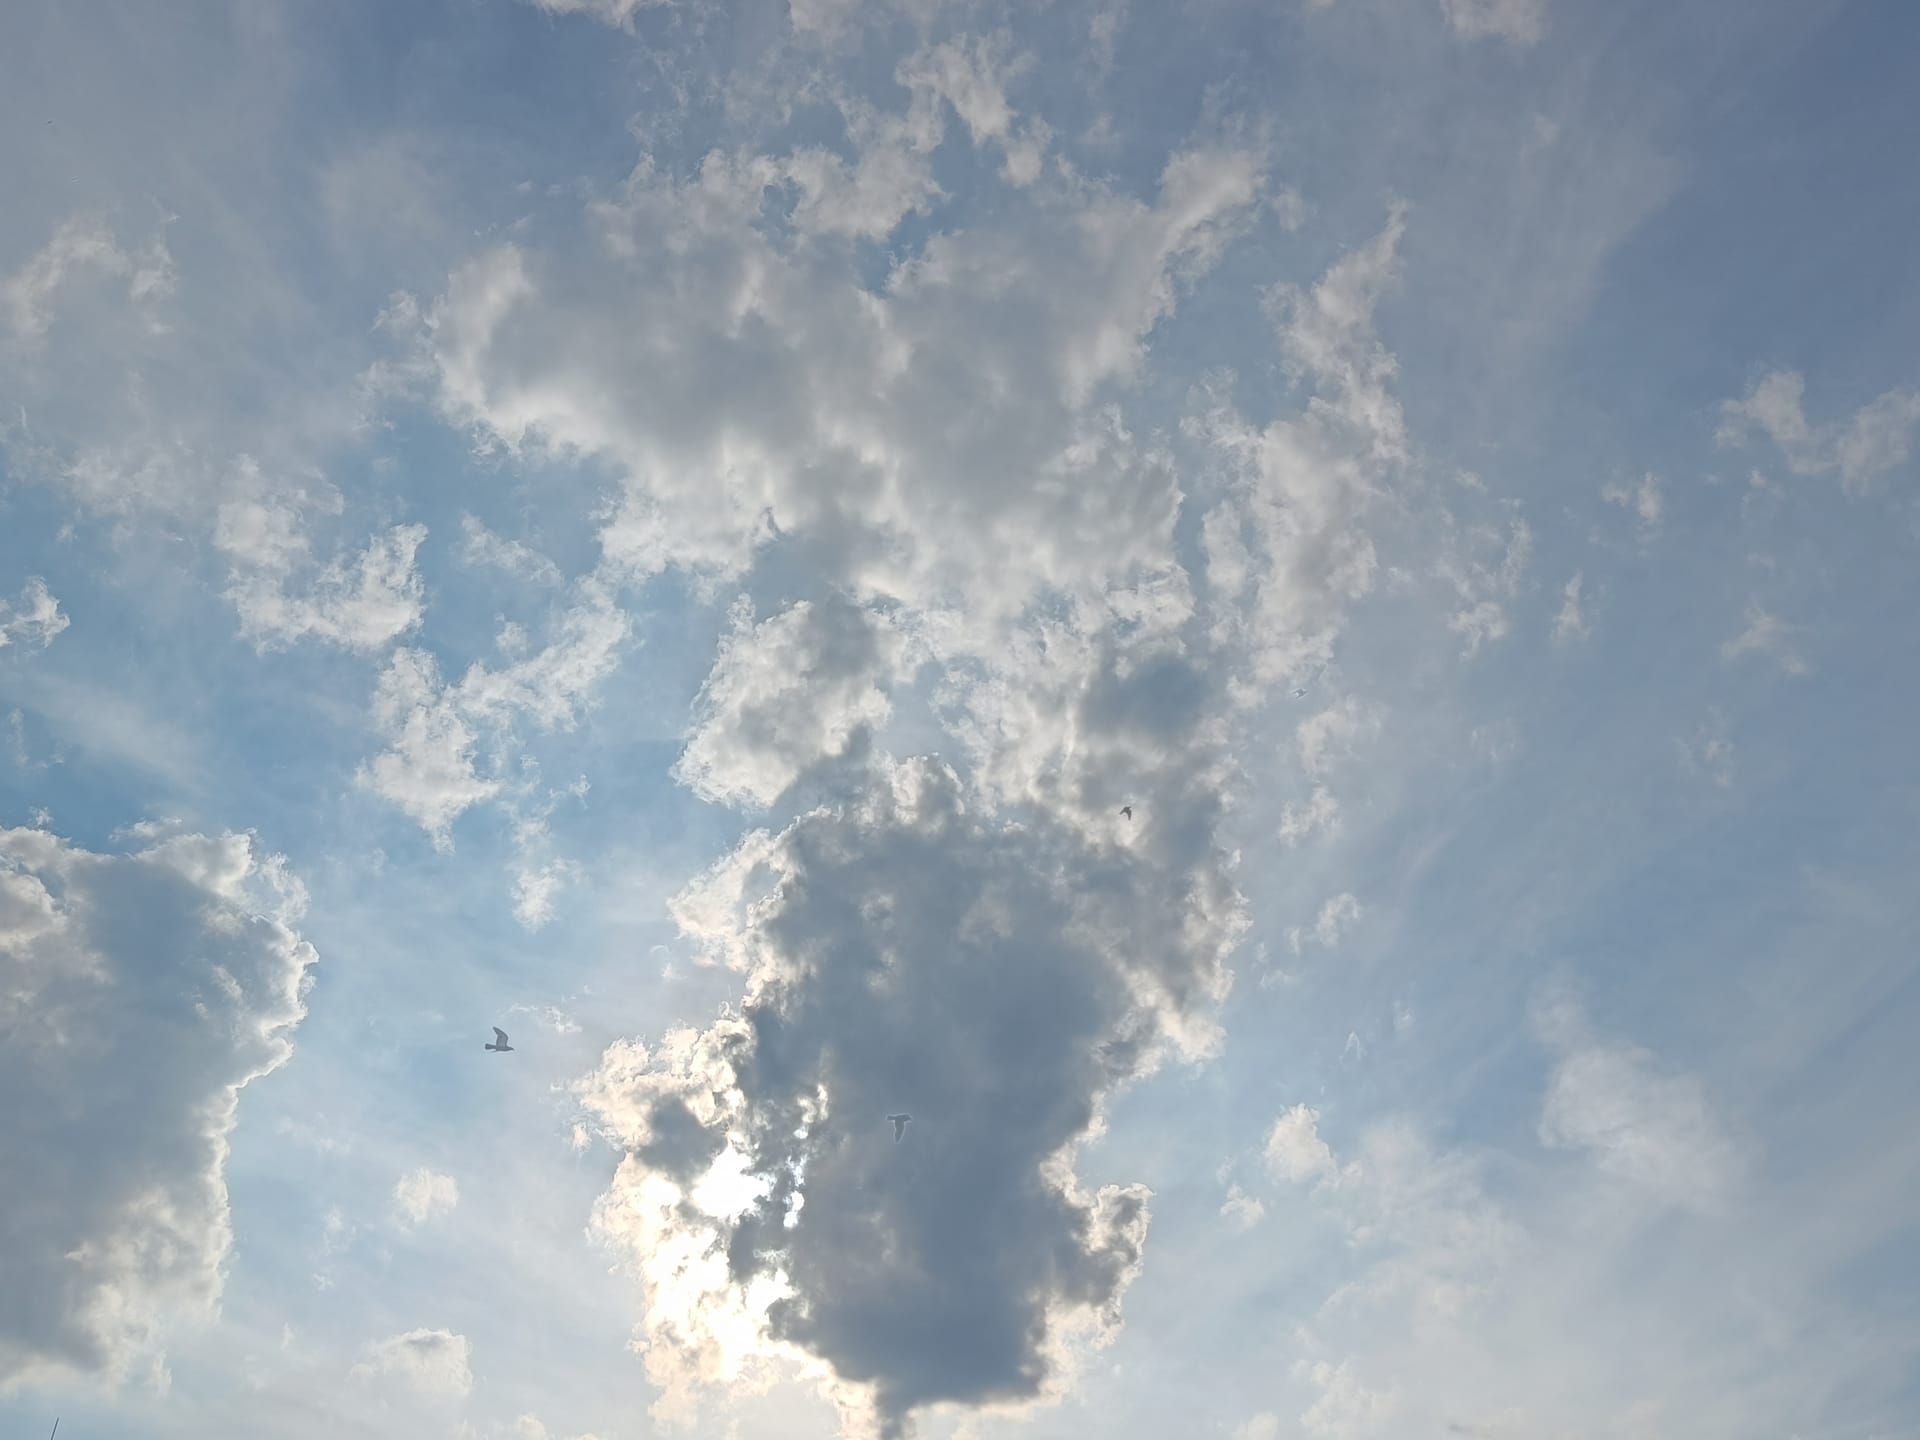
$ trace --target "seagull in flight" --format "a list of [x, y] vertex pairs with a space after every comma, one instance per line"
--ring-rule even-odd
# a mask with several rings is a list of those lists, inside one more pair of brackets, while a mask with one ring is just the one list
[[1126, 819], [1131, 820], [1133, 812], [1130, 804], [1122, 807], [1120, 813]]
[[911, 1115], [903, 1114], [893, 1114], [886, 1117], [894, 1126], [894, 1143], [898, 1144], [903, 1136], [905, 1128], [911, 1119]]
[[514, 1048], [508, 1042], [508, 1035], [496, 1025], [493, 1029], [495, 1042], [484, 1045], [486, 1051], [507, 1052]]

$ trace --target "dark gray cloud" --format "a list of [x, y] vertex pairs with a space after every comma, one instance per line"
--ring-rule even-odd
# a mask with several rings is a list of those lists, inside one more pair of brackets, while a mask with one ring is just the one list
[[[739, 1348], [825, 1360], [853, 1427], [900, 1435], [912, 1411], [932, 1404], [1013, 1402], [1039, 1396], [1063, 1376], [1072, 1335], [1111, 1325], [1143, 1254], [1149, 1199], [1140, 1186], [1080, 1187], [1070, 1161], [1114, 1087], [1144, 1073], [1177, 1037], [1184, 1014], [1222, 991], [1224, 955], [1239, 932], [1237, 896], [1217, 877], [1172, 876], [1162, 857], [1116, 849], [1065, 824], [1010, 824], [970, 808], [958, 774], [935, 761], [877, 767], [862, 798], [808, 815], [776, 835], [759, 832], [681, 898], [682, 927], [746, 976], [742, 1007], [705, 1030], [669, 1036], [657, 1055], [618, 1045], [581, 1093], [606, 1130], [631, 1151], [597, 1218], [602, 1235], [628, 1250], [648, 1288], [648, 1335], [677, 1343], [648, 1350], [670, 1408], [746, 1362]], [[904, 1142], [894, 1145], [886, 1115], [904, 1110], [915, 1116]], [[684, 1286], [690, 1251], [710, 1266], [704, 1287]], [[1206, 851], [1186, 861], [1217, 873], [1223, 858]], [[693, 1145], [690, 1119], [710, 1140]]]

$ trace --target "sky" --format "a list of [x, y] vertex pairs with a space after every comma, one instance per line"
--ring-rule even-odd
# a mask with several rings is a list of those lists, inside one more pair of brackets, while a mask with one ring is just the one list
[[1920, 228], [1918, 8], [1885, 0], [458, 0], [25, 1], [0, 15], [0, 723], [0, 1431], [60, 1435], [759, 1440], [1296, 1440], [1894, 1440], [1920, 1431], [1920, 783], [1910, 721], [1920, 697]]

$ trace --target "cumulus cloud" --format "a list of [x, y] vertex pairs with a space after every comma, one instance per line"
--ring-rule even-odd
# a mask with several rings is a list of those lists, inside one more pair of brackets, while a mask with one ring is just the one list
[[1504, 39], [1518, 47], [1528, 47], [1537, 43], [1544, 35], [1546, 18], [1546, 0], [1440, 0], [1440, 7], [1445, 20], [1455, 33], [1465, 39], [1492, 38]]
[[1130, 381], [1144, 358], [1146, 334], [1174, 307], [1177, 282], [1205, 268], [1248, 213], [1265, 180], [1255, 155], [1197, 148], [1169, 161], [1153, 204], [1090, 184], [1030, 187], [1003, 228], [939, 234], [892, 272], [881, 294], [860, 283], [838, 250], [767, 231], [760, 214], [791, 157], [715, 151], [684, 181], [638, 166], [618, 200], [593, 209], [585, 255], [562, 258], [503, 246], [459, 269], [438, 301], [418, 309], [407, 371], [450, 419], [509, 452], [542, 451], [607, 460], [624, 476], [622, 493], [600, 532], [607, 564], [636, 579], [673, 567], [715, 581], [737, 576], [774, 543], [802, 552], [858, 603], [878, 598], [965, 615], [978, 628], [1018, 612], [1043, 588], [1096, 594], [1110, 575], [1163, 559], [1179, 495], [1163, 458], [1143, 451], [1110, 408], [1086, 404], [1100, 386]]
[[1302, 1183], [1336, 1176], [1337, 1169], [1331, 1149], [1317, 1132], [1319, 1112], [1303, 1104], [1297, 1104], [1277, 1118], [1268, 1135], [1263, 1152], [1268, 1170], [1276, 1179], [1292, 1183]]
[[756, 625], [745, 598], [731, 611], [732, 626], [697, 702], [699, 714], [674, 775], [705, 799], [765, 808], [818, 761], [841, 755], [892, 713], [885, 686], [897, 670], [904, 652], [903, 640], [882, 616], [831, 596], [819, 602], [799, 601]]
[[1862, 407], [1846, 422], [1811, 424], [1804, 411], [1805, 380], [1798, 372], [1772, 371], [1755, 382], [1745, 397], [1724, 402], [1715, 441], [1722, 447], [1746, 446], [1756, 430], [1773, 442], [1793, 473], [1804, 476], [1834, 474], [1848, 493], [1863, 494], [1885, 474], [1909, 462], [1913, 427], [1920, 422], [1920, 390], [1890, 390]]
[[[580, 1087], [581, 1100], [628, 1155], [596, 1213], [596, 1230], [631, 1259], [645, 1284], [647, 1361], [667, 1414], [687, 1414], [703, 1384], [750, 1382], [781, 1358], [823, 1376], [853, 1430], [898, 1436], [914, 1410], [939, 1403], [1010, 1404], [1051, 1393], [1066, 1371], [1070, 1339], [1107, 1333], [1143, 1254], [1148, 1194], [1125, 1183], [1082, 1189], [1070, 1160], [1111, 1092], [1187, 1042], [1190, 1014], [1225, 993], [1224, 958], [1245, 923], [1215, 859], [1096, 849], [1074, 828], [1005, 824], [970, 809], [953, 771], [923, 759], [890, 767], [858, 803], [810, 813], [777, 834], [759, 832], [675, 902], [680, 925], [715, 960], [745, 972], [742, 1008], [703, 1031], [672, 1032], [656, 1050], [622, 1042]], [[904, 1143], [893, 1145], [884, 1116], [899, 1109], [915, 1116]], [[1161, 822], [1207, 840], [1177, 814]]]
[[469, 1361], [470, 1349], [467, 1337], [444, 1329], [420, 1328], [369, 1343], [363, 1348], [361, 1360], [349, 1371], [350, 1378], [364, 1383], [397, 1382], [420, 1396], [436, 1400], [458, 1400], [470, 1394], [473, 1380]]
[[175, 276], [163, 235], [157, 234], [139, 251], [124, 250], [111, 229], [95, 218], [73, 217], [62, 224], [42, 249], [0, 283], [0, 301], [7, 309], [15, 339], [29, 343], [43, 339], [52, 324], [51, 306], [57, 294], [87, 270], [125, 282], [128, 301], [138, 304], [165, 297], [174, 288]]
[[1251, 1195], [1236, 1184], [1231, 1186], [1219, 1212], [1235, 1232], [1242, 1233], [1254, 1227], [1265, 1217], [1265, 1206], [1257, 1196]]
[[287, 1060], [314, 951], [293, 929], [305, 897], [278, 857], [261, 854], [246, 834], [206, 836], [147, 826], [133, 832], [145, 847], [125, 855], [93, 853], [42, 829], [0, 829], [0, 1087], [9, 1098], [0, 1131], [0, 1388], [51, 1366], [116, 1376], [160, 1341], [170, 1317], [207, 1313], [217, 1304], [231, 1241], [224, 1167], [241, 1089]]
[[419, 624], [424, 606], [424, 585], [415, 568], [415, 557], [428, 532], [422, 525], [401, 525], [373, 538], [356, 558], [337, 557], [314, 571], [302, 590], [289, 588], [295, 575], [312, 568], [297, 516], [285, 505], [246, 499], [221, 506], [213, 540], [235, 564], [226, 594], [239, 616], [242, 634], [264, 648], [311, 638], [359, 651], [378, 650]]
[[71, 623], [41, 577], [31, 575], [26, 581], [17, 600], [10, 602], [0, 598], [0, 649], [17, 643], [27, 648], [44, 649]]
[[[358, 781], [417, 821], [440, 848], [451, 847], [451, 824], [470, 807], [523, 784], [524, 766], [514, 764], [518, 726], [524, 723], [545, 731], [571, 727], [591, 704], [599, 684], [613, 671], [630, 634], [631, 622], [607, 585], [591, 575], [578, 583], [548, 645], [498, 668], [476, 660], [456, 683], [443, 680], [433, 655], [419, 648], [401, 648], [393, 654], [376, 687], [371, 716], [387, 747], [360, 769]], [[543, 897], [551, 894], [535, 879], [534, 891], [522, 897], [523, 920], [544, 919]], [[535, 810], [527, 840], [539, 840], [542, 815]]]
[[394, 1203], [396, 1216], [409, 1227], [416, 1227], [443, 1217], [451, 1212], [459, 1203], [459, 1186], [453, 1177], [420, 1167], [402, 1176], [395, 1186]]

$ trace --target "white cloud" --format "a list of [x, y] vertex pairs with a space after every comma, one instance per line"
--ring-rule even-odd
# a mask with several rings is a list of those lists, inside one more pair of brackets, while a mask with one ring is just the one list
[[1721, 447], [1745, 446], [1756, 429], [1771, 439], [1795, 475], [1834, 474], [1849, 494], [1865, 493], [1882, 476], [1907, 463], [1911, 456], [1911, 433], [1920, 420], [1920, 390], [1890, 390], [1858, 409], [1848, 422], [1811, 425], [1804, 412], [1805, 379], [1797, 372], [1771, 371], [1753, 384], [1745, 398], [1724, 402], [1716, 440]]
[[542, 587], [558, 588], [564, 581], [559, 569], [551, 559], [521, 542], [497, 535], [474, 516], [467, 514], [461, 518], [462, 541], [459, 553], [461, 560], [468, 565], [496, 569]]
[[1281, 1433], [1279, 1416], [1271, 1412], [1260, 1412], [1236, 1427], [1233, 1433], [1233, 1440], [1280, 1440]]
[[1645, 473], [1640, 480], [1630, 485], [1616, 481], [1607, 483], [1601, 490], [1602, 501], [1630, 511], [1636, 518], [1642, 540], [1656, 537], [1662, 528], [1665, 511], [1664, 493], [1659, 478], [1651, 473]]
[[1327, 832], [1338, 828], [1340, 809], [1338, 800], [1326, 786], [1315, 786], [1304, 805], [1289, 801], [1284, 804], [1277, 837], [1290, 848], [1317, 833]]
[[12, 603], [0, 598], [0, 649], [18, 643], [31, 648], [45, 649], [71, 622], [40, 576], [27, 577], [18, 599]]
[[[358, 772], [360, 782], [416, 820], [441, 849], [451, 847], [451, 824], [472, 805], [500, 796], [511, 781], [526, 774], [516, 730], [523, 721], [543, 730], [569, 729], [592, 703], [598, 686], [616, 667], [632, 626], [607, 585], [591, 575], [576, 585], [569, 606], [558, 617], [555, 636], [545, 647], [497, 669], [476, 660], [457, 683], [443, 682], [432, 655], [414, 647], [396, 650], [379, 680], [372, 707], [374, 724], [387, 746]], [[537, 863], [527, 868], [522, 921], [537, 924], [563, 871], [545, 876]], [[524, 841], [542, 838], [544, 812], [534, 811]]]
[[132, 832], [146, 847], [126, 856], [92, 853], [39, 829], [0, 829], [0, 1089], [9, 1097], [0, 1130], [0, 1387], [51, 1366], [118, 1375], [161, 1340], [171, 1317], [205, 1314], [217, 1304], [231, 1241], [224, 1167], [241, 1089], [287, 1060], [314, 951], [292, 928], [305, 897], [278, 857], [261, 855], [247, 835], [201, 836], [142, 825]]
[[1310, 941], [1328, 949], [1336, 946], [1344, 935], [1363, 915], [1363, 907], [1351, 893], [1340, 893], [1325, 900], [1311, 927], [1291, 927], [1287, 932], [1288, 945], [1297, 956]]
[[1577, 571], [1566, 583], [1562, 592], [1562, 603], [1552, 622], [1551, 635], [1555, 644], [1563, 644], [1573, 640], [1587, 638], [1590, 634], [1590, 626], [1583, 609], [1583, 574]]
[[0, 284], [0, 301], [8, 309], [15, 338], [30, 343], [44, 338], [51, 326], [50, 303], [80, 272], [91, 270], [126, 282], [128, 300], [137, 305], [171, 294], [174, 284], [173, 264], [162, 235], [156, 234], [140, 252], [130, 253], [122, 248], [111, 230], [98, 220], [74, 216], [60, 226], [45, 246]]
[[1351, 1362], [1330, 1363], [1323, 1360], [1301, 1363], [1300, 1372], [1319, 1393], [1299, 1418], [1307, 1434], [1329, 1440], [1359, 1440], [1359, 1436], [1378, 1435], [1399, 1410], [1399, 1396], [1393, 1389], [1371, 1389], [1361, 1382]]
[[1801, 627], [1788, 624], [1770, 613], [1756, 600], [1749, 600], [1745, 613], [1745, 627], [1741, 633], [1725, 642], [1721, 648], [1724, 659], [1733, 660], [1752, 655], [1770, 657], [1787, 674], [1797, 676], [1808, 674], [1810, 667], [1793, 642], [1793, 636], [1800, 633]]
[[1236, 1184], [1230, 1187], [1226, 1198], [1220, 1207], [1219, 1213], [1236, 1233], [1243, 1233], [1253, 1228], [1265, 1217], [1265, 1206], [1259, 1198], [1249, 1194]]
[[1338, 1171], [1331, 1149], [1319, 1135], [1317, 1127], [1319, 1112], [1303, 1104], [1297, 1104], [1278, 1117], [1269, 1132], [1263, 1151], [1268, 1170], [1275, 1179], [1297, 1184], [1336, 1178]]
[[289, 581], [306, 566], [307, 543], [294, 516], [278, 505], [236, 500], [220, 507], [214, 543], [236, 563], [226, 592], [241, 621], [241, 633], [264, 648], [312, 638], [362, 652], [380, 649], [419, 624], [424, 606], [424, 584], [414, 567], [416, 553], [428, 534], [422, 525], [402, 525], [372, 539], [356, 558], [336, 557], [315, 572], [303, 591], [289, 591]]
[[409, 367], [448, 418], [505, 450], [600, 458], [622, 473], [623, 493], [599, 535], [608, 563], [636, 579], [674, 567], [717, 582], [739, 575], [767, 545], [803, 546], [856, 604], [876, 598], [967, 616], [977, 629], [1019, 612], [1044, 588], [1096, 594], [1108, 580], [1167, 556], [1178, 493], [1163, 458], [1144, 453], [1108, 407], [1089, 405], [1097, 388], [1130, 382], [1144, 358], [1146, 334], [1173, 308], [1179, 282], [1203, 271], [1245, 219], [1264, 182], [1256, 155], [1203, 148], [1174, 156], [1152, 205], [1085, 181], [1037, 183], [1019, 194], [1001, 225], [935, 236], [876, 293], [854, 279], [839, 251], [762, 227], [763, 201], [792, 158], [713, 151], [685, 182], [639, 167], [618, 202], [594, 208], [588, 254], [560, 259], [502, 246], [456, 272], [441, 299], [420, 310]]
[[[1532, 554], [1533, 532], [1523, 520], [1512, 520], [1504, 533], [1490, 527], [1474, 527], [1444, 548], [1434, 573], [1454, 589], [1458, 604], [1448, 619], [1448, 628], [1465, 640], [1463, 655], [1471, 659], [1484, 644], [1503, 639], [1510, 629], [1505, 603], [1519, 594]], [[1499, 559], [1488, 558], [1497, 551]]]
[[1542, 38], [1545, 30], [1546, 0], [1440, 0], [1440, 7], [1447, 22], [1454, 32], [1465, 39], [1500, 38], [1520, 47], [1532, 46]]
[[[1302, 767], [1309, 776], [1320, 777], [1329, 772], [1337, 762], [1352, 757], [1362, 742], [1377, 736], [1383, 726], [1384, 710], [1378, 704], [1347, 696], [1307, 718], [1296, 727], [1295, 738]], [[1316, 788], [1316, 799], [1309, 801], [1309, 812], [1321, 810]]]
[[1226, 395], [1227, 376], [1202, 384], [1183, 429], [1209, 447], [1228, 470], [1228, 493], [1202, 520], [1207, 583], [1222, 603], [1216, 614], [1217, 639], [1237, 645], [1252, 658], [1246, 701], [1328, 664], [1348, 606], [1372, 591], [1377, 565], [1374, 547], [1363, 523], [1389, 477], [1408, 456], [1402, 411], [1390, 388], [1397, 362], [1373, 334], [1373, 309], [1399, 278], [1398, 246], [1405, 229], [1404, 210], [1395, 207], [1379, 236], [1339, 261], [1309, 289], [1282, 285], [1268, 292], [1267, 301], [1286, 369], [1314, 390], [1303, 414], [1258, 428], [1243, 420]]
[[1540, 1138], [1551, 1147], [1588, 1151], [1599, 1169], [1660, 1202], [1709, 1213], [1720, 1210], [1738, 1182], [1742, 1166], [1739, 1155], [1698, 1078], [1666, 1067], [1642, 1047], [1592, 1036], [1576, 1002], [1563, 995], [1549, 995], [1536, 1006], [1535, 1029], [1558, 1056], [1545, 1096], [1539, 1123]]
[[393, 1198], [396, 1214], [408, 1227], [417, 1227], [443, 1217], [451, 1212], [459, 1203], [459, 1186], [452, 1176], [437, 1173], [424, 1166], [404, 1174], [396, 1184]]
[[397, 1381], [421, 1396], [437, 1400], [464, 1399], [471, 1392], [470, 1346], [466, 1336], [443, 1329], [420, 1328], [369, 1343], [363, 1348], [361, 1360], [350, 1370], [350, 1378], [363, 1382]]
[[582, 15], [618, 28], [631, 28], [633, 18], [642, 10], [667, 4], [670, 0], [524, 0], [549, 14], [566, 15]]
[[884, 723], [892, 711], [885, 687], [898, 670], [903, 654], [902, 639], [882, 616], [831, 596], [819, 602], [799, 601], [756, 625], [745, 597], [732, 610], [730, 627], [697, 703], [698, 716], [673, 774], [699, 796], [722, 803], [764, 807], [771, 804], [817, 762], [845, 754], [862, 736]]

